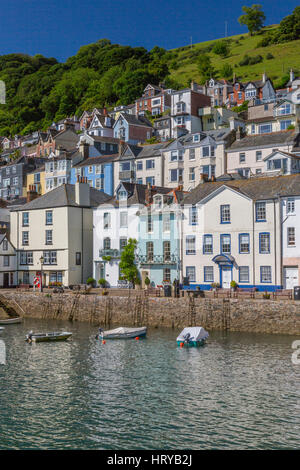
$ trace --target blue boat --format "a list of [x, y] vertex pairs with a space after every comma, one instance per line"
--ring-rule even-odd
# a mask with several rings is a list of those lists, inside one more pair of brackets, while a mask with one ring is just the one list
[[177, 338], [177, 345], [181, 347], [198, 347], [204, 344], [209, 335], [207, 331], [202, 327], [188, 327], [183, 329], [183, 330]]

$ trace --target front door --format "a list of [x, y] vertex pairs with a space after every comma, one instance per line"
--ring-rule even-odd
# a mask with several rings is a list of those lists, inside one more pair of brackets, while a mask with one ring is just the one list
[[285, 267], [284, 270], [284, 288], [287, 289], [293, 289], [295, 285], [296, 287], [298, 284], [298, 267]]
[[3, 287], [5, 288], [9, 287], [9, 273], [4, 273], [3, 276]]
[[232, 273], [231, 268], [226, 267], [222, 267], [222, 288], [228, 289], [230, 288], [230, 284], [232, 279]]

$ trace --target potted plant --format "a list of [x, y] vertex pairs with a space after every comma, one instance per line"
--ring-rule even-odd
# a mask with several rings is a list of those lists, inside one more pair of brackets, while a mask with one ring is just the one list
[[89, 277], [86, 282], [86, 284], [90, 287], [94, 287], [94, 286], [96, 282], [96, 280], [94, 278], [90, 277]]
[[231, 290], [234, 291], [236, 290], [238, 285], [237, 285], [236, 281], [232, 280], [230, 283]]
[[219, 283], [215, 283], [215, 282], [211, 284], [211, 287], [213, 291], [216, 291], [217, 289], [218, 287], [219, 289], [220, 285]]
[[265, 300], [269, 300], [270, 299], [270, 295], [266, 290], [263, 295], [263, 297]]
[[106, 280], [103, 278], [102, 278], [98, 280], [98, 284], [99, 284], [101, 288], [105, 288], [106, 286]]
[[149, 287], [151, 282], [148, 276], [147, 275], [144, 281], [145, 285], [148, 290]]

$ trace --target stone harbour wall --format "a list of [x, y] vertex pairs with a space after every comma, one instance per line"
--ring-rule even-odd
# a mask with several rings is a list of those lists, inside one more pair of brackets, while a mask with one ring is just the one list
[[300, 335], [300, 301], [244, 299], [214, 299], [196, 298], [191, 301], [189, 298], [175, 298], [136, 296], [111, 297], [93, 294], [87, 295], [70, 293], [54, 294], [23, 292], [16, 290], [1, 291], [1, 299], [5, 298], [8, 305], [14, 307], [17, 312], [25, 317], [38, 318], [59, 319], [90, 322], [96, 325], [111, 326], [131, 326], [143, 324], [153, 327], [166, 327], [181, 328], [193, 324], [202, 326], [209, 330], [217, 330], [226, 329], [232, 331], [283, 334]]

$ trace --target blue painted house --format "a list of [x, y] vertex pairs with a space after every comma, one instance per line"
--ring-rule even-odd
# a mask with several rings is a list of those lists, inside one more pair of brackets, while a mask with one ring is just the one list
[[81, 176], [86, 177], [88, 182], [90, 186], [101, 191], [105, 192], [106, 194], [113, 195], [114, 187], [114, 164], [115, 160], [120, 156], [116, 155], [100, 156], [96, 157], [92, 157], [85, 159], [81, 162], [73, 167], [71, 171], [71, 184], [75, 184], [77, 180], [77, 176]]
[[[145, 277], [149, 278], [153, 287], [160, 286], [173, 283], [175, 279], [180, 280], [180, 251], [181, 215], [180, 203], [183, 197], [183, 192], [176, 190], [170, 190], [170, 188], [155, 188], [157, 192], [153, 197], [152, 202], [140, 212], [139, 233], [137, 259], [141, 275], [143, 286], [145, 283]], [[151, 190], [150, 184], [148, 189]]]

